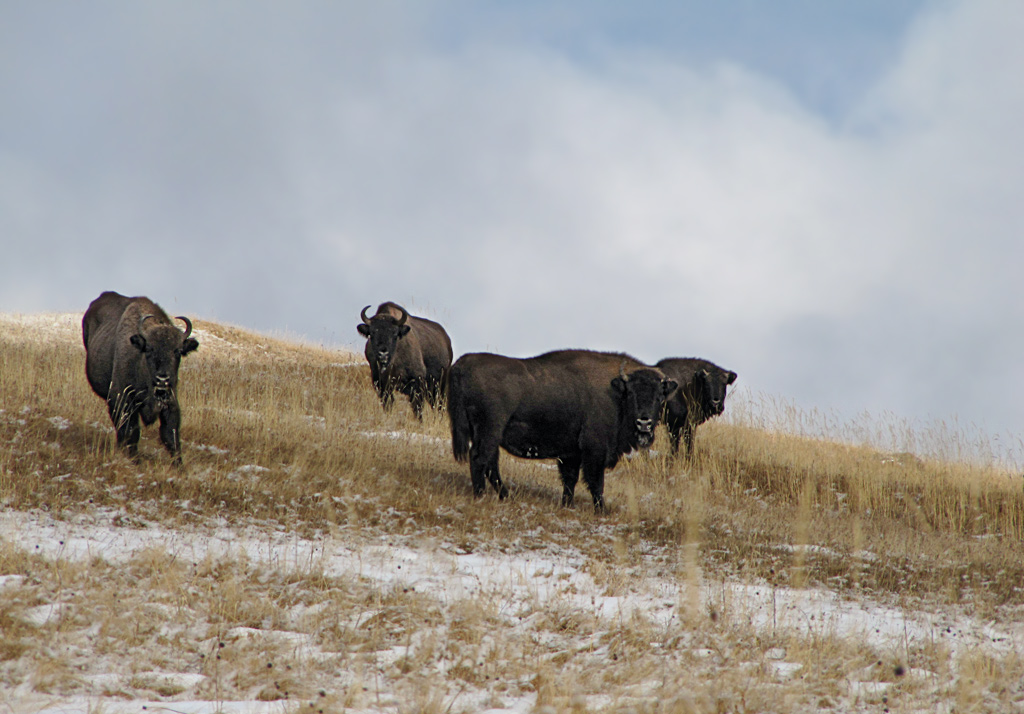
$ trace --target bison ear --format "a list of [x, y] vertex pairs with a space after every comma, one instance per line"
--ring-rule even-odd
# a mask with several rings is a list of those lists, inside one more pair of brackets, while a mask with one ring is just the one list
[[666, 397], [676, 390], [678, 386], [678, 382], [672, 379], [668, 378], [662, 381], [662, 389], [663, 393]]
[[181, 350], [181, 355], [185, 355], [197, 349], [199, 345], [198, 341], [194, 338], [191, 337], [184, 340]]
[[409, 332], [412, 326], [409, 325], [402, 325], [399, 329], [399, 338], [406, 336]]
[[146, 339], [140, 334], [133, 334], [130, 338], [130, 343], [136, 347], [140, 352], [145, 352], [147, 344]]
[[611, 382], [612, 388], [620, 395], [626, 393], [626, 381], [621, 378], [620, 376], [616, 376]]
[[357, 327], [357, 331], [363, 336], [368, 338], [370, 335], [370, 329], [368, 325], [364, 323], [360, 323]]
[[726, 380], [726, 385], [730, 385], [734, 383], [738, 376], [734, 371], [728, 371], [726, 375], [727, 379]]

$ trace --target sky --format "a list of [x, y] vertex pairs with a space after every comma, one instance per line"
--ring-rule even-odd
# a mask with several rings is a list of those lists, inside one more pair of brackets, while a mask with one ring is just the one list
[[1023, 303], [1015, 276], [1023, 263], [1024, 109], [1024, 5], [1001, 0], [721, 1], [458, 0], [405, 2], [33, 3], [0, 1], [0, 312], [82, 311], [103, 289], [150, 296], [171, 312], [362, 350], [356, 327], [362, 306], [392, 300], [446, 325], [457, 354], [482, 350], [523, 357], [565, 347], [623, 350], [651, 363], [665, 356], [703, 356], [740, 374], [737, 386], [847, 418], [883, 413], [910, 420], [973, 425], [1012, 447], [1024, 436]]

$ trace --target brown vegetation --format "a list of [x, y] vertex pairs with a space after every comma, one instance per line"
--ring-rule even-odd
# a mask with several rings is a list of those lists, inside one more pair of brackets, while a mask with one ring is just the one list
[[701, 594], [701, 584], [731, 581], [780, 588], [818, 588], [900, 607], [964, 613], [980, 621], [1013, 622], [1024, 605], [1024, 496], [1019, 479], [995, 467], [931, 460], [779, 433], [721, 420], [700, 427], [693, 465], [667, 458], [667, 438], [660, 432], [653, 453], [624, 460], [606, 479], [607, 514], [559, 507], [560, 481], [550, 463], [502, 458], [502, 474], [513, 491], [509, 502], [473, 497], [467, 468], [452, 460], [447, 418], [428, 410], [420, 423], [403, 402], [384, 414], [361, 356], [283, 341], [196, 319], [200, 349], [180, 367], [184, 469], [168, 464], [154, 429], [144, 429], [137, 464], [115, 451], [105, 407], [85, 383], [81, 338], [71, 328], [43, 329], [38, 321], [0, 321], [0, 499], [5, 513], [44, 513], [61, 520], [106, 513], [114, 526], [202, 530], [219, 524], [322, 541], [324, 549], [386, 544], [461, 553], [570, 553], [607, 596], [628, 595], [648, 578], [670, 578], [680, 587], [671, 625], [638, 613], [612, 622], [571, 603], [510, 611], [500, 592], [445, 598], [359, 576], [324, 572], [320, 556], [273, 566], [238, 554], [185, 560], [157, 545], [115, 565], [98, 552], [91, 558], [61, 558], [33, 552], [0, 528], [0, 660], [0, 690], [124, 699], [290, 700], [312, 710], [475, 711], [533, 697], [538, 711], [794, 711], [828, 709], [1007, 711], [1022, 708], [1024, 666], [1018, 649], [956, 651], [940, 642], [888, 651], [855, 638], [760, 629], [745, 621], [739, 608]]

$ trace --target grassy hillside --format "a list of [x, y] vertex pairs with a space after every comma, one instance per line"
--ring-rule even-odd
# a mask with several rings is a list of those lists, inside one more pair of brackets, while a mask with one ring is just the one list
[[[45, 518], [76, 524], [91, 518], [159, 541], [118, 560], [99, 547], [87, 557], [33, 551], [10, 527], [0, 527], [0, 683], [26, 702], [38, 697], [91, 697], [103, 707], [150, 699], [285, 701], [299, 710], [468, 711], [487, 709], [566, 711], [793, 711], [826, 709], [1010, 711], [1024, 702], [1020, 645], [965, 649], [939, 640], [884, 647], [868, 638], [836, 634], [825, 623], [800, 630], [766, 627], [726, 596], [725, 583], [763, 587], [780, 594], [825, 591], [843, 599], [1012, 626], [1024, 605], [1024, 496], [1019, 478], [995, 469], [894, 454], [719, 422], [700, 427], [693, 467], [669, 459], [663, 432], [651, 453], [626, 460], [607, 476], [605, 516], [586, 505], [562, 510], [558, 475], [551, 463], [502, 458], [503, 476], [513, 490], [511, 502], [472, 498], [468, 468], [452, 460], [446, 417], [430, 412], [418, 423], [402, 398], [390, 415], [381, 411], [362, 356], [295, 344], [200, 320], [194, 322], [201, 349], [183, 360], [180, 394], [185, 467], [173, 468], [153, 428], [144, 429], [138, 465], [116, 452], [105, 406], [87, 387], [77, 315], [0, 319], [0, 501], [7, 524]], [[532, 574], [526, 582], [564, 584], [565, 602], [537, 593], [534, 602], [497, 588], [441, 597], [411, 586], [396, 569], [385, 580], [323, 567], [335, 549], [358, 555], [379, 547], [525, 563], [550, 557], [573, 567]], [[595, 604], [578, 604], [580, 573], [600, 597], [627, 598], [670, 583], [668, 622], [641, 608], [609, 621]], [[245, 529], [249, 550], [184, 558], [157, 534], [211, 534], [218, 528]], [[283, 537], [309, 545], [301, 559], [280, 544]], [[270, 555], [251, 555], [262, 538]]]

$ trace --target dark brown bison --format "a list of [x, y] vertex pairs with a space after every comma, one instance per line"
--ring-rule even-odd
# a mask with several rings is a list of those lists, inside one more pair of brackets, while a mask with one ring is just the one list
[[450, 338], [442, 326], [430, 320], [410, 315], [403, 307], [392, 302], [385, 302], [379, 306], [375, 315], [369, 319], [366, 314], [369, 304], [361, 312], [362, 323], [357, 326], [357, 331], [367, 339], [364, 352], [370, 366], [372, 381], [386, 411], [391, 408], [396, 390], [408, 396], [415, 415], [421, 419], [424, 399], [434, 408], [441, 408], [453, 355]]
[[140, 434], [139, 418], [148, 427], [159, 417], [161, 441], [177, 463], [181, 464], [180, 447], [180, 410], [177, 398], [178, 372], [181, 357], [198, 348], [198, 341], [191, 336], [192, 324], [187, 317], [178, 317], [185, 325], [185, 332], [177, 328], [162, 309], [146, 297], [127, 297], [108, 290], [91, 303], [82, 320], [83, 340], [86, 350], [86, 376], [94, 392], [105, 400], [116, 431], [117, 444], [135, 458]]
[[672, 454], [678, 454], [680, 434], [684, 442], [684, 455], [689, 459], [692, 455], [694, 429], [708, 419], [723, 413], [727, 389], [737, 378], [737, 373], [722, 368], [707, 360], [696, 358], [665, 358], [655, 365], [678, 383], [678, 389], [667, 398], [665, 406], [665, 422], [670, 434]]
[[650, 445], [665, 398], [677, 385], [659, 370], [646, 366], [628, 355], [565, 349], [522, 360], [488, 353], [470, 353], [459, 358], [452, 367], [449, 384], [449, 405], [453, 454], [460, 463], [469, 460], [474, 493], [481, 496], [489, 480], [502, 499], [509, 493], [501, 480], [498, 467], [499, 445], [512, 455], [525, 458], [556, 459], [563, 486], [562, 504], [572, 505], [581, 467], [596, 509], [603, 510], [604, 471], [615, 466], [623, 454]]

